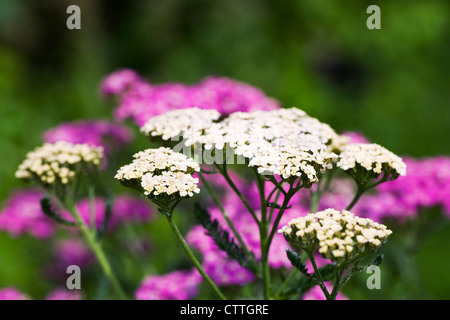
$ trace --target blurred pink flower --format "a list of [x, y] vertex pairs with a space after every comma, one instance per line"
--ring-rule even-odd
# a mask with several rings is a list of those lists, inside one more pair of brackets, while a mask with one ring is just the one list
[[49, 293], [45, 300], [82, 300], [82, 292], [79, 290], [70, 290], [63, 288], [59, 288]]
[[141, 127], [150, 117], [164, 113], [170, 110], [197, 107], [205, 109], [215, 109], [224, 114], [228, 114], [238, 111], [271, 110], [279, 108], [279, 103], [275, 100], [266, 96], [261, 90], [248, 84], [227, 78], [209, 77], [194, 85], [187, 85], [179, 83], [168, 83], [153, 85], [146, 82], [130, 70], [121, 70], [106, 77], [102, 84], [102, 93], [106, 96], [115, 95], [119, 97], [119, 103], [114, 112], [115, 118], [119, 120], [131, 118]]
[[122, 125], [104, 120], [82, 120], [84, 121], [79, 121], [63, 123], [53, 128], [46, 131], [43, 135], [43, 141], [50, 143], [54, 143], [58, 141], [64, 141], [76, 144], [87, 144], [91, 146], [103, 146], [106, 156], [110, 155], [113, 150], [120, 150], [120, 148], [130, 143], [133, 138], [132, 132], [126, 127]]
[[30, 298], [26, 295], [22, 293], [16, 289], [12, 287], [5, 287], [7, 288], [0, 289], [0, 300], [30, 300]]
[[191, 271], [175, 271], [162, 275], [154, 275], [148, 276], [142, 281], [141, 285], [137, 290], [135, 294], [137, 300], [187, 300], [195, 297], [198, 293], [198, 287], [201, 282], [202, 278], [196, 269], [192, 269]]
[[0, 212], [0, 230], [3, 230], [16, 237], [26, 233], [30, 234], [37, 238], [45, 239], [50, 237], [53, 235], [55, 228], [55, 224], [52, 220], [45, 216], [41, 209], [40, 201], [44, 194], [38, 190], [29, 189], [16, 191], [12, 195], [6, 202], [3, 208]]
[[[302, 300], [326, 300], [325, 294], [323, 292], [321, 288], [317, 285], [311, 289], [303, 295]], [[348, 298], [344, 295], [342, 293], [338, 293], [336, 300], [348, 300]], [[330, 294], [333, 288], [331, 283], [325, 281], [325, 286]]]
[[122, 94], [132, 85], [136, 82], [141, 80], [140, 76], [134, 71], [129, 69], [120, 69], [108, 75], [103, 79], [101, 89], [101, 94], [106, 97], [116, 95]]

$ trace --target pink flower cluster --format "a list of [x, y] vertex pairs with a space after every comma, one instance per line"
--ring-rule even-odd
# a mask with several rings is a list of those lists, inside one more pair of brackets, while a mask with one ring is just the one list
[[[311, 289], [303, 295], [302, 300], [326, 300], [325, 294], [323, 292], [321, 288], [317, 285]], [[342, 293], [338, 293], [336, 300], [348, 300], [348, 298], [344, 295]], [[331, 283], [325, 281], [325, 285], [329, 293], [330, 292], [331, 292], [333, 288]]]
[[[108, 226], [109, 230], [113, 229], [125, 223], [136, 223], [149, 221], [153, 216], [153, 212], [148, 202], [143, 199], [138, 198], [126, 195], [121, 195], [115, 197]], [[96, 197], [93, 203], [95, 223], [97, 229], [101, 227], [105, 218], [106, 208], [106, 203], [104, 199]], [[77, 208], [85, 223], [89, 225], [91, 222], [91, 204], [89, 199], [83, 199], [77, 203]], [[70, 217], [69, 213], [67, 212], [63, 215]]]
[[[40, 201], [44, 195], [41, 191], [30, 189], [17, 191], [8, 199], [4, 207], [0, 212], [0, 230], [6, 231], [13, 236], [18, 236], [27, 233], [41, 239], [46, 239], [52, 236], [57, 226], [52, 220], [44, 215], [40, 205]], [[118, 195], [115, 199], [112, 209], [112, 214], [109, 223], [109, 228], [115, 228], [122, 224], [149, 221], [153, 216], [152, 210], [148, 202], [142, 199], [126, 195]], [[94, 203], [96, 227], [101, 227], [105, 216], [105, 200], [101, 198], [96, 198]], [[83, 199], [77, 204], [80, 214], [86, 223], [90, 224], [90, 203], [88, 199]], [[68, 219], [66, 220], [74, 220], [67, 211], [60, 214]], [[54, 202], [56, 212], [59, 211]]]
[[16, 289], [12, 287], [5, 287], [7, 288], [0, 289], [0, 300], [30, 300], [30, 298], [26, 295], [22, 293]]
[[198, 250], [202, 255], [202, 266], [206, 272], [216, 284], [220, 286], [239, 285], [243, 285], [254, 280], [254, 277], [252, 273], [246, 269], [240, 266], [238, 262], [229, 258], [226, 253], [218, 248], [214, 241], [206, 232], [204, 228], [200, 226], [195, 226], [189, 233], [186, 240], [190, 245]]
[[201, 276], [195, 268], [190, 271], [177, 271], [171, 272], [165, 275], [152, 275], [145, 278], [135, 294], [137, 300], [187, 300], [195, 297], [198, 293], [198, 287], [202, 280]]
[[76, 144], [87, 144], [93, 146], [103, 146], [106, 155], [110, 154], [113, 149], [117, 150], [131, 142], [133, 135], [129, 129], [123, 125], [104, 120], [85, 120], [83, 121], [79, 121], [64, 123], [46, 131], [43, 135], [44, 142], [53, 143], [60, 141], [64, 141]]
[[[395, 218], [401, 221], [408, 217], [414, 217], [418, 215], [421, 209], [425, 209], [437, 206], [442, 207], [446, 215], [450, 216], [450, 165], [450, 157], [436, 157], [420, 159], [403, 158], [408, 167], [408, 172], [406, 176], [402, 176], [395, 180], [381, 184], [376, 188], [375, 193], [368, 193], [363, 195], [352, 211], [359, 215], [370, 218], [376, 221], [381, 221], [387, 217]], [[355, 193], [355, 185], [349, 180], [345, 179], [337, 179], [333, 181], [330, 191], [321, 198], [320, 209], [330, 208], [343, 209], [349, 204]]]
[[82, 300], [83, 298], [82, 292], [79, 290], [68, 290], [64, 288], [59, 288], [49, 293], [45, 299], [46, 300]]
[[396, 180], [391, 182], [382, 184], [377, 188], [380, 195], [390, 194], [396, 202], [396, 205], [404, 210], [406, 214], [417, 214], [419, 209], [437, 206], [441, 206], [446, 214], [450, 217], [450, 157], [438, 157], [418, 159], [408, 158], [404, 159], [408, 167], [408, 173], [405, 177], [400, 177]]
[[86, 245], [81, 239], [76, 238], [70, 239], [64, 239], [56, 243], [54, 250], [55, 260], [56, 264], [53, 264], [59, 269], [64, 270], [70, 265], [76, 265], [81, 267], [85, 266], [89, 264], [94, 260], [94, 256]]
[[132, 70], [122, 69], [107, 76], [103, 81], [101, 88], [102, 94], [107, 97], [115, 95], [119, 98], [119, 104], [114, 113], [116, 119], [121, 120], [131, 118], [141, 127], [150, 117], [161, 114], [170, 110], [197, 107], [205, 109], [215, 109], [224, 114], [228, 114], [238, 111], [272, 110], [280, 107], [279, 103], [275, 100], [266, 96], [262, 91], [248, 84], [227, 78], [209, 77], [194, 85], [188, 85], [177, 83], [168, 83], [155, 85], [148, 83]]
[[[49, 293], [45, 299], [46, 300], [82, 300], [82, 295], [81, 291], [77, 290], [73, 290], [71, 291], [64, 288], [59, 288]], [[32, 300], [29, 296], [23, 293], [12, 287], [7, 287], [0, 290], [0, 300]]]
[[30, 234], [37, 238], [43, 239], [51, 237], [54, 232], [55, 226], [53, 221], [44, 215], [41, 209], [40, 202], [43, 196], [42, 192], [38, 190], [20, 190], [13, 193], [11, 197], [6, 202], [4, 207], [0, 212], [0, 229], [7, 232], [14, 237], [16, 237], [26, 233]]

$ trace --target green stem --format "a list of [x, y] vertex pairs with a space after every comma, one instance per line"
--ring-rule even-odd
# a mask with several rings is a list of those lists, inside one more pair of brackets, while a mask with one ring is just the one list
[[261, 218], [260, 229], [259, 227], [260, 233], [261, 259], [262, 272], [263, 276], [264, 298], [266, 300], [270, 299], [271, 295], [271, 279], [270, 268], [268, 262], [269, 247], [267, 245], [267, 238], [269, 222], [267, 219], [267, 208], [265, 192], [265, 181], [261, 179], [261, 176], [254, 170], [255, 175], [259, 193], [260, 194]]
[[320, 198], [321, 196], [321, 192], [318, 185], [318, 187], [317, 190], [311, 194], [310, 212], [313, 213], [317, 212]]
[[218, 207], [222, 214], [228, 225], [232, 231], [235, 237], [239, 243], [245, 254], [251, 263], [256, 267], [257, 267], [253, 257], [250, 253], [241, 236], [235, 227], [234, 223], [232, 221], [228, 215], [222, 204], [214, 191], [211, 186], [202, 173], [198, 173], [199, 176], [203, 184], [211, 196], [217, 207]]
[[[277, 204], [280, 196], [281, 195], [281, 191], [279, 190], [277, 190], [277, 192], [275, 196], [275, 198], [273, 202], [275, 204]], [[272, 221], [273, 216], [275, 209], [275, 207], [272, 207], [269, 212], [269, 216], [268, 221]]]
[[[343, 283], [341, 282], [342, 278], [342, 273], [339, 269], [337, 270], [336, 271], [336, 278], [335, 280], [333, 289], [330, 295], [327, 299], [328, 300], [336, 300], [337, 294], [338, 294]], [[349, 272], [351, 272], [350, 270]]]
[[66, 207], [76, 220], [81, 231], [85, 239], [92, 250], [98, 261], [104, 273], [115, 290], [118, 297], [123, 300], [126, 300], [127, 298], [121, 286], [113, 272], [108, 260], [99, 242], [97, 242], [95, 234], [89, 229], [83, 220], [77, 209], [75, 205], [66, 203]]
[[351, 210], [355, 204], [359, 201], [360, 197], [363, 195], [366, 190], [365, 188], [359, 185], [358, 186], [357, 193], [355, 195], [353, 199], [349, 205], [347, 206], [346, 210]]
[[318, 268], [313, 254], [314, 250], [310, 250], [312, 251], [307, 251], [308, 256], [310, 260], [314, 270], [314, 275], [319, 282], [319, 285], [328, 301], [330, 299], [330, 295], [325, 285], [319, 269]]
[[184, 250], [202, 276], [215, 292], [222, 300], [228, 300], [224, 295], [211, 279], [206, 273], [200, 263], [195, 256], [185, 241], [175, 222], [173, 220], [171, 214], [165, 214], [166, 217], [173, 231]]
[[382, 183], [387, 181], [389, 177], [387, 173], [385, 171], [382, 178], [370, 185], [368, 185], [367, 181], [362, 182], [362, 183], [355, 180], [357, 184], [357, 192], [351, 203], [350, 203], [346, 209], [347, 210], [351, 210], [356, 203], [357, 203], [359, 199], [366, 191], [375, 187]]
[[285, 211], [286, 210], [290, 200], [295, 193], [295, 189], [294, 190], [292, 186], [285, 196], [284, 200], [281, 206], [281, 208], [274, 222], [266, 244], [267, 248], [268, 251], [269, 249], [271, 244], [274, 236], [277, 231], [279, 224], [280, 221]]

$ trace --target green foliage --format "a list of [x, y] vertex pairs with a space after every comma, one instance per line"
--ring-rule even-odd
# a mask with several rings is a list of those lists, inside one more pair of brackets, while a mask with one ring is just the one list
[[[294, 278], [289, 283], [279, 296], [285, 298], [297, 298], [301, 297], [309, 290], [315, 286], [319, 283], [318, 279], [315, 273], [309, 273], [302, 259], [298, 254], [291, 250], [287, 250], [287, 255], [293, 266], [300, 271], [302, 275]], [[334, 279], [336, 270], [335, 266], [331, 264], [328, 264], [318, 269], [323, 281], [329, 281]]]
[[112, 215], [112, 209], [114, 202], [114, 197], [113, 193], [109, 192], [108, 192], [105, 198], [105, 211], [104, 218], [102, 222], [102, 225], [98, 231], [97, 229], [97, 237], [100, 238], [107, 232], [109, 223]]
[[305, 264], [304, 263], [302, 257], [295, 252], [291, 250], [287, 249], [286, 252], [288, 258], [292, 265], [296, 268], [303, 274], [309, 278], [311, 278], [311, 274], [309, 274]]

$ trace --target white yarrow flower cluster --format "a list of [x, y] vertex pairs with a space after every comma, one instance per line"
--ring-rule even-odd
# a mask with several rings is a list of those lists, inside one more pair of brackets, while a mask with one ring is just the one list
[[342, 212], [332, 209], [328, 209], [315, 213], [307, 214], [307, 216], [296, 218], [290, 221], [287, 226], [282, 227], [278, 232], [283, 233], [287, 241], [294, 245], [306, 250], [313, 250], [317, 245], [322, 256], [338, 264], [348, 263], [363, 257], [367, 253], [375, 252], [386, 240], [388, 236], [392, 233], [386, 226], [375, 222], [370, 219], [357, 217], [351, 212], [344, 210]]
[[183, 172], [176, 171], [174, 172], [170, 171], [166, 171], [159, 175], [154, 175], [150, 173], [145, 174], [142, 178], [141, 186], [143, 187], [145, 195], [153, 195], [157, 196], [161, 194], [165, 194], [170, 195], [178, 193], [180, 197], [185, 197], [187, 196], [192, 197], [196, 193], [201, 192], [197, 185], [198, 183], [198, 178], [195, 178], [190, 175]]
[[395, 171], [399, 175], [404, 176], [406, 173], [406, 165], [401, 158], [385, 148], [377, 144], [365, 144], [361, 143], [359, 144], [348, 144], [343, 150], [339, 157], [337, 164], [338, 167], [345, 171], [350, 170], [359, 166], [368, 171], [372, 171], [376, 174], [380, 174], [385, 168]]
[[99, 168], [103, 158], [103, 148], [90, 146], [86, 144], [74, 144], [63, 141], [59, 141], [53, 144], [46, 143], [27, 154], [25, 159], [19, 167], [15, 174], [17, 178], [28, 180], [36, 180], [45, 186], [51, 186], [57, 184], [67, 185], [72, 182], [78, 173], [88, 173]]
[[226, 143], [234, 148], [235, 153], [249, 159], [249, 166], [257, 169], [260, 174], [269, 175], [279, 175], [286, 179], [293, 177], [298, 177], [309, 184], [317, 181], [320, 172], [329, 167], [331, 161], [336, 156], [329, 152], [327, 146], [337, 135], [328, 125], [308, 116], [302, 111], [295, 108], [264, 112], [260, 111], [249, 113], [236, 113], [224, 120], [224, 128], [229, 128]]
[[192, 174], [200, 170], [199, 165], [193, 160], [180, 153], [175, 152], [168, 148], [161, 147], [157, 149], [148, 149], [135, 154], [132, 163], [121, 167], [116, 174], [115, 178], [119, 180], [124, 184], [130, 186], [137, 187], [143, 191], [146, 196], [172, 196], [173, 198], [191, 196], [195, 193], [199, 193], [198, 182], [198, 178], [192, 177]]
[[303, 111], [296, 108], [249, 112], [236, 112], [219, 122], [219, 114], [214, 113], [210, 110], [203, 110], [196, 108], [178, 110], [150, 119], [141, 131], [150, 136], [162, 136], [164, 140], [174, 138], [181, 134], [187, 146], [199, 146], [207, 150], [221, 150], [225, 148], [232, 150], [234, 155], [248, 159], [250, 166], [254, 167], [262, 174], [279, 174], [286, 179], [290, 177], [301, 177], [305, 180], [309, 179], [311, 183], [317, 181], [318, 172], [328, 167], [335, 155], [329, 152], [329, 146], [338, 135], [327, 125], [309, 116]]
[[294, 176], [303, 178], [310, 183], [317, 182], [318, 180], [318, 174], [321, 170], [330, 166], [330, 161], [334, 156], [325, 152], [315, 151], [306, 152], [298, 148], [289, 147], [291, 148], [284, 148], [276, 153], [272, 153], [267, 150], [261, 154], [252, 158], [249, 163], [249, 166], [256, 167], [259, 173], [265, 175], [279, 175], [284, 179]]
[[141, 132], [149, 137], [161, 137], [161, 139], [166, 140], [173, 139], [181, 135], [184, 137], [189, 136], [200, 135], [203, 129], [210, 127], [213, 122], [219, 118], [221, 114], [217, 110], [209, 109], [202, 109], [196, 107], [192, 108], [174, 110], [151, 118], [141, 127]]

